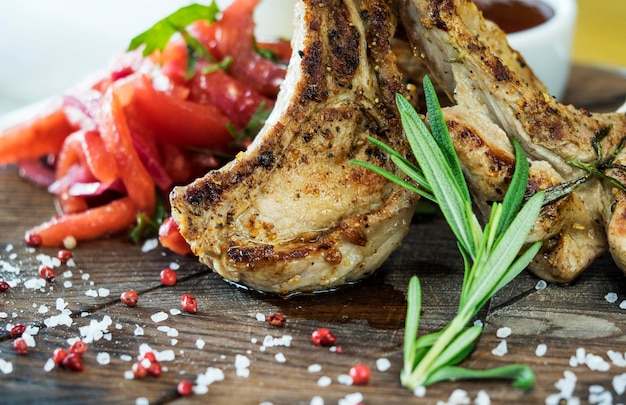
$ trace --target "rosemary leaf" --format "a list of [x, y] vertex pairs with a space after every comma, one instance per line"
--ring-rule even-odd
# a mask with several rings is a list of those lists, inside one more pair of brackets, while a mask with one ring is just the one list
[[418, 337], [421, 302], [421, 290], [418, 276], [412, 276], [408, 288], [404, 346], [404, 364], [401, 374], [401, 383], [410, 390], [445, 380], [485, 378], [511, 379], [515, 387], [526, 388], [532, 386], [535, 376], [528, 366], [514, 365], [487, 370], [471, 370], [456, 366], [470, 355], [483, 328], [477, 326], [470, 326], [472, 319], [495, 293], [516, 277], [530, 262], [540, 248], [540, 242], [527, 246], [526, 238], [534, 225], [545, 198], [545, 192], [538, 192], [524, 202], [529, 170], [525, 154], [517, 141], [513, 141], [516, 159], [514, 175], [502, 202], [494, 202], [489, 218], [483, 229], [473, 211], [473, 203], [448, 131], [444, 117], [431, 81], [425, 76], [424, 89], [430, 124], [430, 130], [406, 99], [397, 94], [396, 99], [404, 131], [418, 165], [412, 163], [391, 148], [376, 140], [369, 140], [390, 156], [393, 163], [420, 187], [415, 187], [409, 182], [373, 164], [361, 162], [353, 162], [370, 169], [401, 185], [422, 195], [427, 194], [438, 206], [455, 236], [463, 261], [465, 270], [457, 314], [442, 330]]

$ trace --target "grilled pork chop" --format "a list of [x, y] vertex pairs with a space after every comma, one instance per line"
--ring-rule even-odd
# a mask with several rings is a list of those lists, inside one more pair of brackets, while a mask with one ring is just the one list
[[227, 165], [184, 187], [175, 188], [171, 195], [172, 213], [184, 237], [200, 260], [226, 279], [259, 290], [283, 294], [332, 288], [363, 277], [377, 269], [406, 235], [417, 199], [414, 194], [349, 161], [355, 159], [370, 162], [395, 172], [394, 165], [366, 140], [367, 135], [377, 137], [402, 153], [409, 153], [409, 148], [403, 137], [394, 99], [396, 93], [405, 91], [390, 46], [396, 23], [394, 2], [379, 0], [349, 1], [330, 0], [303, 0], [296, 5], [296, 25], [292, 45], [294, 51], [285, 80], [272, 113], [261, 132], [247, 150]]
[[[625, 157], [619, 146], [626, 135], [626, 114], [595, 114], [559, 103], [547, 93], [545, 87], [534, 75], [521, 56], [508, 46], [505, 34], [494, 24], [485, 20], [471, 0], [400, 0], [400, 15], [415, 53], [427, 66], [433, 78], [457, 105], [445, 110], [448, 125], [471, 188], [482, 213], [488, 215], [490, 202], [501, 200], [510, 180], [514, 165], [514, 157], [509, 138], [518, 138], [531, 162], [528, 194], [568, 182], [579, 183], [566, 197], [544, 207], [528, 241], [544, 240], [543, 248], [530, 267], [537, 275], [551, 281], [567, 282], [573, 279], [597, 257], [609, 248], [618, 266], [626, 271], [626, 194], [607, 179], [600, 176], [587, 177], [588, 173], [572, 165], [573, 160], [597, 167], [599, 160], [605, 160], [615, 151], [614, 165], [625, 164]], [[599, 170], [626, 185], [625, 170], [609, 165]], [[594, 147], [594, 141], [602, 138], [599, 148]]]

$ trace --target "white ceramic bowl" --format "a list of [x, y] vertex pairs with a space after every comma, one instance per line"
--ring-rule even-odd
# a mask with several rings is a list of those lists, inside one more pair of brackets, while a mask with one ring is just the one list
[[565, 91], [571, 65], [571, 52], [577, 13], [577, 7], [576, 0], [540, 0], [554, 9], [554, 15], [546, 22], [533, 28], [507, 35], [511, 47], [522, 54], [528, 64], [543, 83], [547, 86], [549, 93], [557, 98], [561, 99]]

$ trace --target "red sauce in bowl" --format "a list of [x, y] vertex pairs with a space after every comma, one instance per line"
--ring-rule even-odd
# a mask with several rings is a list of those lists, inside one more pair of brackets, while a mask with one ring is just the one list
[[513, 33], [537, 26], [547, 21], [554, 15], [554, 11], [549, 5], [537, 0], [474, 0], [475, 4], [483, 13], [484, 17], [495, 22], [497, 25], [507, 33]]

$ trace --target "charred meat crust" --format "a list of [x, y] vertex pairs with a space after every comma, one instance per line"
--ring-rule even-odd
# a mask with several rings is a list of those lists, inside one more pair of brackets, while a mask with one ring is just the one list
[[[505, 34], [492, 23], [485, 21], [471, 0], [400, 0], [404, 9], [400, 15], [415, 53], [430, 70], [430, 75], [457, 104], [445, 112], [454, 144], [479, 209], [485, 219], [489, 216], [491, 201], [501, 199], [510, 181], [514, 161], [509, 138], [517, 138], [526, 152], [530, 165], [527, 195], [586, 176], [586, 172], [571, 164], [573, 160], [592, 165], [616, 151], [615, 162], [626, 163], [626, 153], [617, 146], [626, 135], [626, 116], [614, 114], [594, 114], [558, 103], [538, 80], [519, 55], [508, 46]], [[626, 216], [626, 199], [623, 192], [599, 177], [592, 177], [565, 197], [544, 207], [527, 241], [544, 241], [540, 252], [529, 268], [545, 280], [562, 282], [571, 281], [597, 257], [609, 249], [619, 267], [626, 271]], [[625, 170], [604, 172], [620, 181], [626, 179]], [[596, 140], [600, 131], [608, 125], [613, 125], [613, 129], [604, 135], [597, 149]]]
[[371, 171], [350, 163], [350, 159], [367, 161], [392, 171], [398, 171], [387, 157], [367, 141], [367, 135], [380, 139], [407, 156], [410, 149], [402, 134], [398, 113], [395, 107], [395, 95], [405, 91], [390, 45], [397, 21], [395, 2], [382, 0], [347, 1], [329, 0], [304, 0], [298, 4], [296, 11], [301, 13], [292, 45], [294, 50], [287, 75], [272, 115], [251, 146], [227, 165], [184, 187], [177, 188], [171, 193], [172, 212], [183, 235], [202, 262], [227, 279], [261, 290], [283, 293], [331, 288], [365, 276], [376, 270], [407, 233], [417, 196]]

